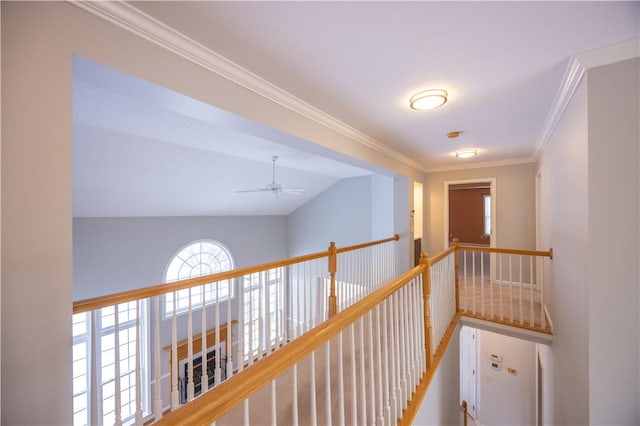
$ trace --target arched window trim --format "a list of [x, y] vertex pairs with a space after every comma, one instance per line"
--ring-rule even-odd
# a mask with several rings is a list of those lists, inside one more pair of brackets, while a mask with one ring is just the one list
[[[189, 258], [183, 259], [180, 255], [192, 246], [199, 244], [211, 244], [217, 247], [226, 257], [229, 263], [229, 268], [212, 271], [207, 271], [204, 275], [234, 269], [235, 263], [233, 255], [227, 246], [219, 241], [212, 239], [198, 239], [190, 242], [184, 245], [178, 250], [174, 254], [167, 263], [163, 276], [165, 283], [173, 282], [187, 278], [175, 276], [175, 279], [171, 279], [167, 276], [172, 265], [177, 258], [180, 258], [184, 264], [188, 263]], [[235, 287], [231, 281], [220, 282], [219, 290], [221, 294], [215, 297], [215, 289], [213, 285], [205, 286], [205, 306], [209, 306], [219, 302], [225, 302], [235, 297]], [[188, 312], [188, 295], [189, 289], [178, 291], [176, 315], [181, 315]], [[165, 320], [173, 316], [173, 293], [168, 293], [164, 295], [163, 312]], [[201, 287], [195, 287], [191, 294], [192, 306], [192, 311], [196, 311], [202, 309], [202, 299], [198, 290]], [[188, 278], [192, 278], [202, 275], [194, 275], [190, 274]], [[211, 255], [217, 258], [216, 254]]]

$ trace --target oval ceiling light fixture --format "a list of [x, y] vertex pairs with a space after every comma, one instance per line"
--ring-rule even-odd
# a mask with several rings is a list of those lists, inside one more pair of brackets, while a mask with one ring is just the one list
[[410, 107], [415, 110], [427, 110], [436, 108], [444, 105], [447, 101], [448, 94], [446, 90], [440, 89], [430, 89], [418, 93], [414, 95], [410, 98]]
[[455, 154], [457, 158], [465, 159], [475, 157], [478, 153], [478, 151], [474, 149], [469, 149], [471, 150], [465, 150], [457, 151]]

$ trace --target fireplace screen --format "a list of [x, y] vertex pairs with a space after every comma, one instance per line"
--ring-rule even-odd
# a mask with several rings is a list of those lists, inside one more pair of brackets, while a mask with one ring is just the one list
[[[202, 391], [202, 355], [193, 358], [193, 368], [194, 396], [200, 395]], [[212, 388], [215, 384], [215, 372], [217, 360], [216, 357], [216, 350], [212, 349], [207, 354], [207, 363], [208, 389]], [[182, 405], [187, 402], [187, 397], [188, 371], [189, 365], [186, 359], [183, 363], [182, 374], [179, 381], [180, 395], [180, 401]], [[227, 376], [226, 367], [226, 357], [222, 356], [220, 360], [221, 378], [223, 382]]]

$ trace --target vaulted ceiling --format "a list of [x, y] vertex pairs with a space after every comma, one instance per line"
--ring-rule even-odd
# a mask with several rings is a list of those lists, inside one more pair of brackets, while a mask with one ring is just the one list
[[[132, 6], [303, 101], [319, 109], [382, 144], [422, 171], [534, 161], [551, 111], [571, 56], [640, 35], [640, 2], [201, 2], [131, 2]], [[96, 141], [110, 138], [109, 132], [135, 137], [138, 142], [162, 141], [170, 145], [162, 155], [178, 159], [169, 147], [203, 151], [198, 142], [215, 136], [253, 145], [245, 180], [236, 181], [226, 190], [227, 204], [186, 207], [169, 214], [237, 213], [248, 207], [230, 196], [234, 190], [270, 182], [270, 155], [282, 147], [282, 174], [310, 188], [309, 197], [343, 177], [373, 173], [366, 165], [340, 164], [324, 159], [315, 164], [301, 146], [243, 132], [242, 125], [228, 130], [219, 123], [193, 123], [194, 117], [165, 104], [149, 115], [149, 106], [141, 107], [129, 98], [129, 111], [152, 120], [145, 124], [114, 129], [104, 114], [99, 123], [88, 114], [76, 117], [76, 140]], [[103, 105], [117, 105], [125, 95], [78, 78], [73, 101], [86, 102], [88, 112]], [[414, 111], [407, 106], [410, 95], [429, 88], [447, 89], [450, 97], [445, 105], [432, 111]], [[455, 151], [465, 148], [478, 149], [478, 156], [467, 161], [456, 158]], [[207, 178], [205, 164], [199, 175], [183, 176], [182, 184]], [[301, 199], [281, 209], [267, 210], [265, 214], [281, 214], [306, 201]], [[99, 211], [82, 210], [80, 200], [75, 208], [78, 215], [97, 215]], [[458, 139], [448, 139], [447, 132], [462, 131]], [[239, 159], [238, 151], [227, 150], [223, 155]], [[126, 215], [150, 214], [142, 208]], [[218, 179], [209, 186], [225, 185], [225, 179]], [[95, 165], [85, 170], [87, 183]], [[139, 162], [136, 167], [158, 166]], [[336, 170], [327, 174], [329, 162]], [[161, 173], [150, 169], [148, 177]], [[223, 167], [213, 161], [208, 167]], [[123, 122], [114, 115], [113, 122]]]

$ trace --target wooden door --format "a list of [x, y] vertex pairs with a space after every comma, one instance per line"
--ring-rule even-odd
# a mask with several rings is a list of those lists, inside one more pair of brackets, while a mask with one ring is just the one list
[[490, 196], [490, 188], [487, 186], [474, 184], [473, 186], [467, 185], [453, 185], [449, 187], [449, 241], [457, 237], [460, 243], [479, 245], [490, 245], [490, 235], [485, 233], [485, 197]]

